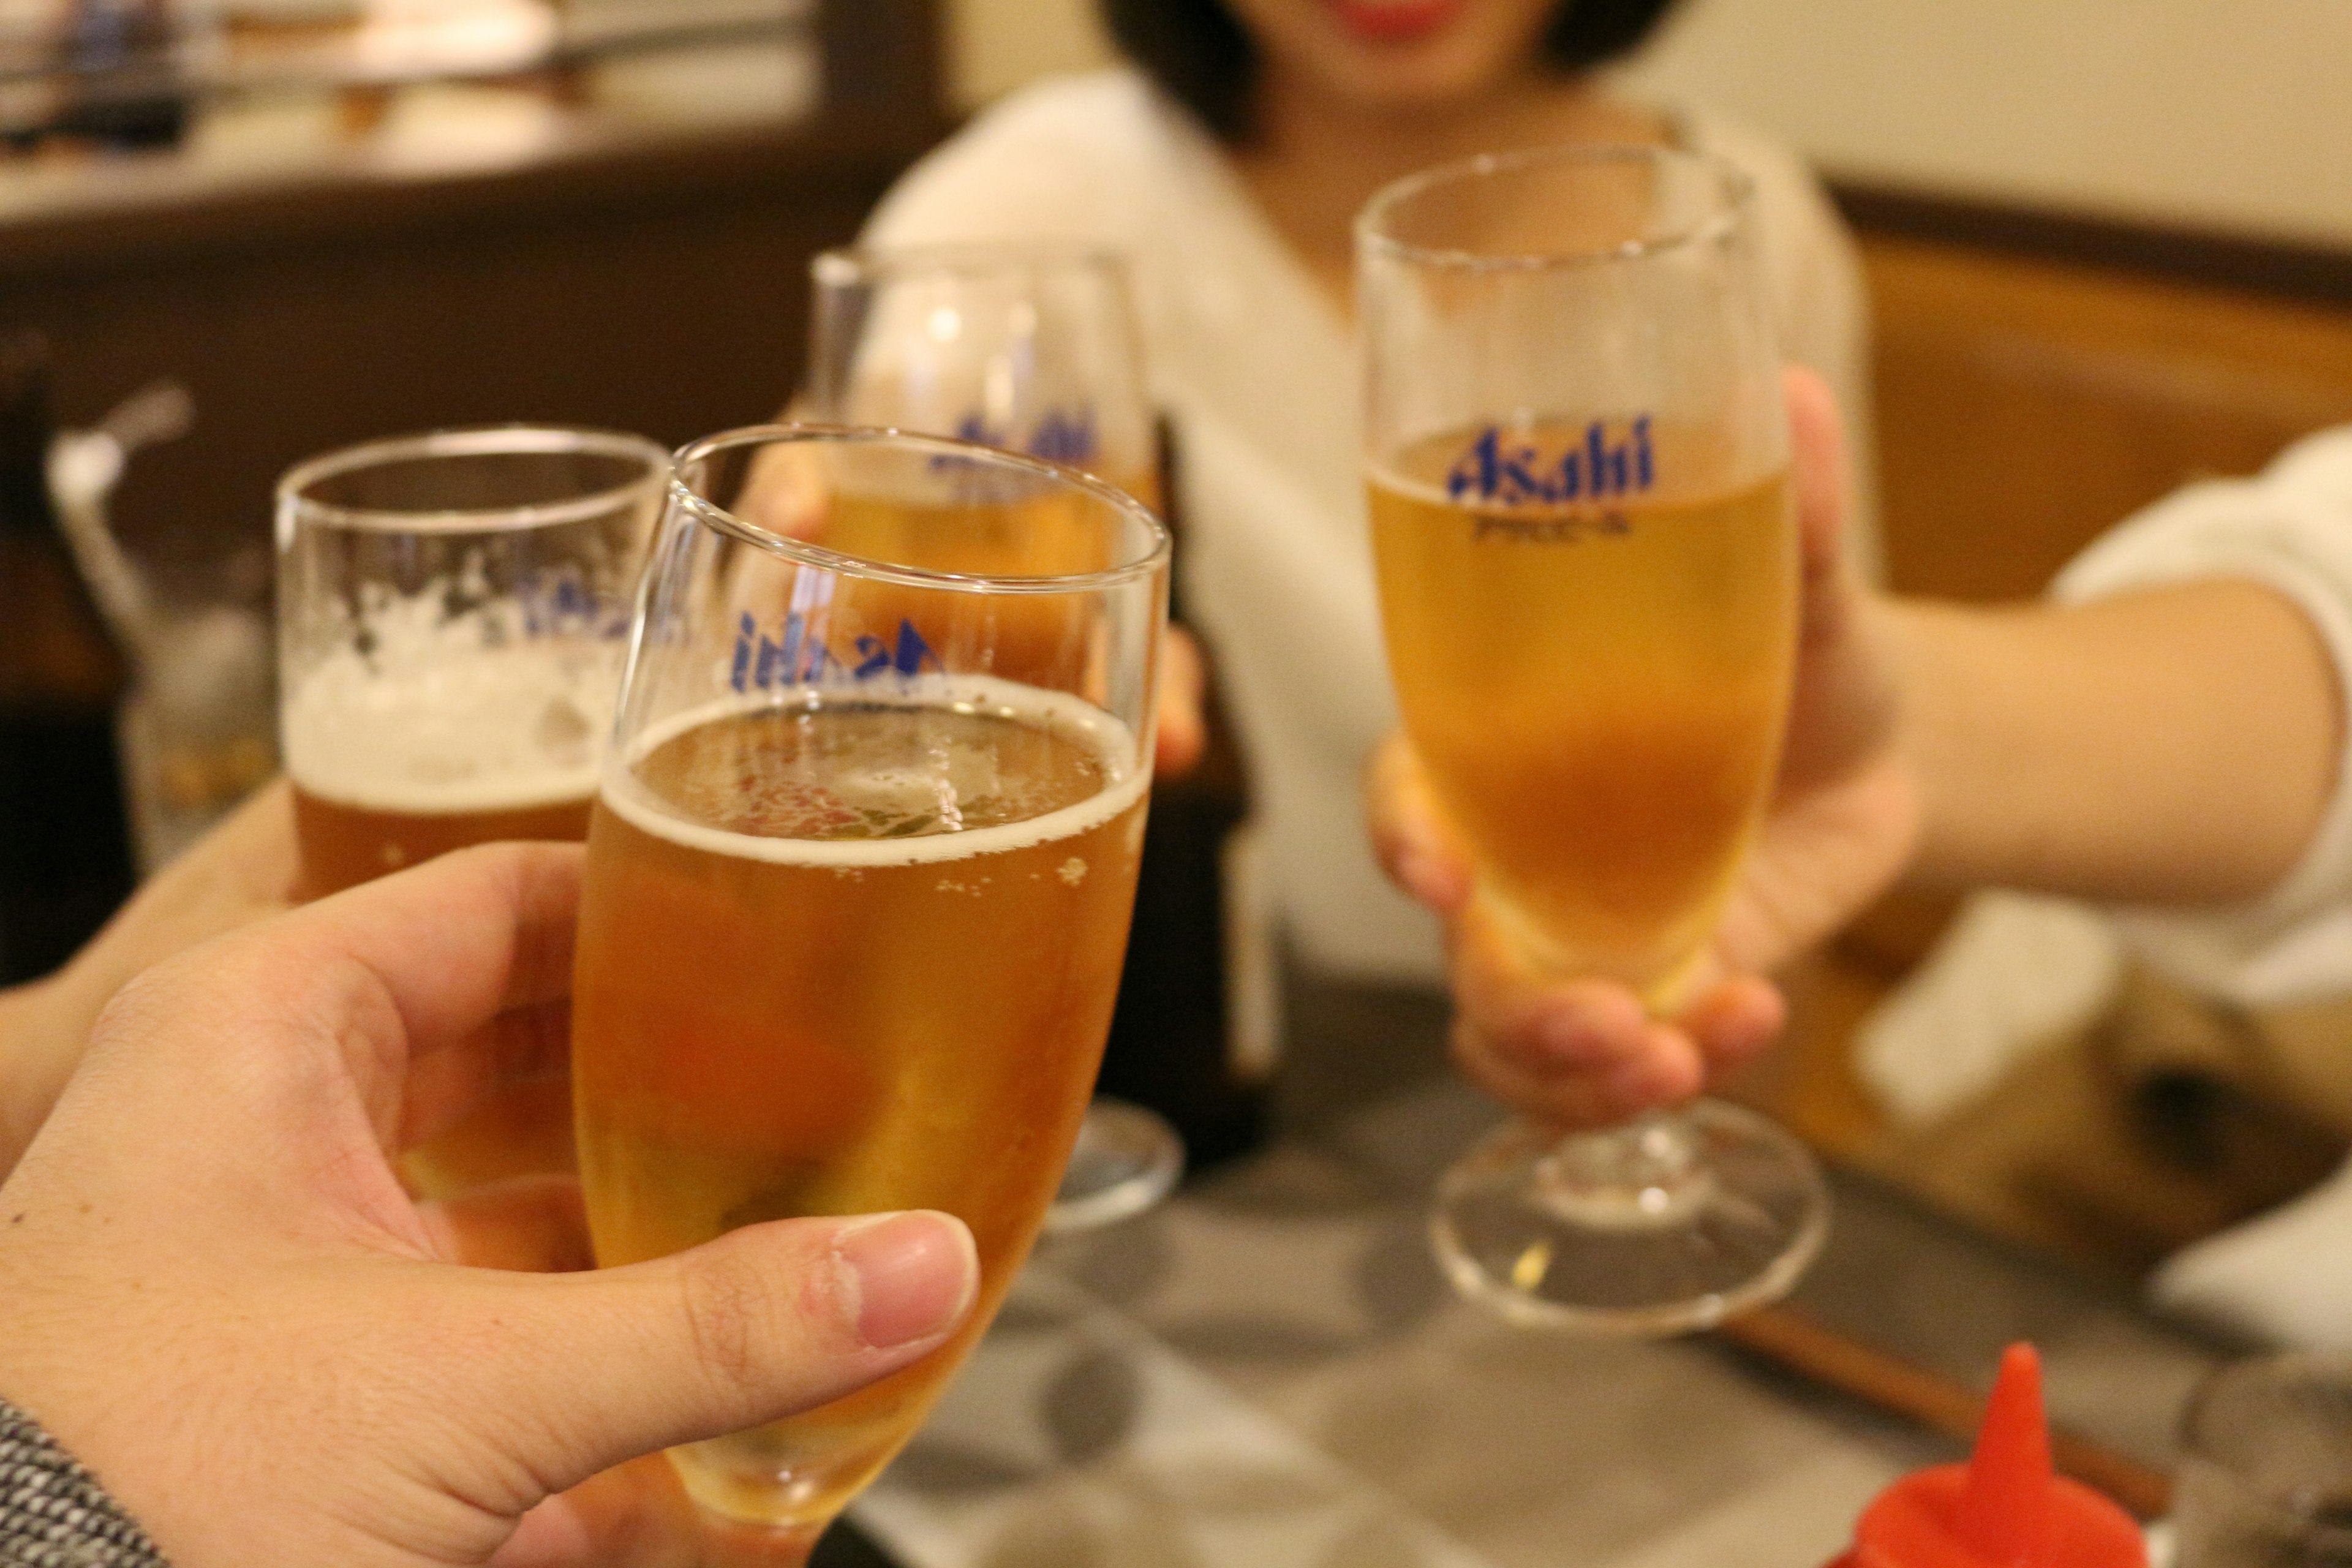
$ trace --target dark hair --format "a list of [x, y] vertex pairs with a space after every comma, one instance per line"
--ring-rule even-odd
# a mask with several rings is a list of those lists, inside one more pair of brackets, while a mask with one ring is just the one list
[[[1253, 132], [1257, 53], [1254, 41], [1222, 0], [1099, 0], [1104, 20], [1119, 47], [1165, 91], [1192, 111], [1218, 139], [1232, 144], [1247, 141]], [[1646, 39], [1675, 0], [1562, 0], [1543, 32], [1541, 43], [1545, 60], [1564, 72], [1582, 71], [1628, 54]]]

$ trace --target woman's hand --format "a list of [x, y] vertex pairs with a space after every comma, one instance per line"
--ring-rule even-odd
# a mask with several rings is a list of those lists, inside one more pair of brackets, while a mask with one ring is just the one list
[[454, 1563], [570, 1564], [625, 1560], [656, 1562], [625, 1472], [568, 1500], [560, 1494], [631, 1457], [761, 1423], [848, 1394], [933, 1350], [970, 1310], [978, 1275], [968, 1231], [942, 1214], [756, 1224], [670, 1258], [593, 1273], [526, 1274], [469, 1265], [552, 1268], [582, 1262], [576, 1195], [539, 1180], [449, 1205], [417, 1205], [402, 1189], [390, 1158], [564, 1050], [581, 855], [576, 846], [510, 845], [459, 852], [194, 949], [127, 985], [105, 1011], [77, 1073], [0, 1194], [0, 1390], [89, 1467], [180, 1568], [444, 1568]]
[[1474, 870], [1402, 737], [1392, 737], [1374, 761], [1368, 784], [1372, 837], [1382, 862], [1403, 889], [1446, 918], [1457, 1012], [1453, 1044], [1457, 1065], [1478, 1085], [1533, 1118], [1570, 1128], [1606, 1124], [1687, 1099], [1769, 1045], [1784, 1022], [1785, 1005], [1765, 974], [1843, 924], [1895, 879], [1911, 855], [1918, 828], [1918, 791], [1896, 747], [1896, 664], [1874, 624], [1878, 607], [1842, 557], [1847, 471], [1835, 408], [1818, 376], [1793, 367], [1786, 375], [1803, 568], [1801, 648], [1787, 739], [1769, 816], [1680, 1006], [1670, 1018], [1651, 1019], [1631, 989], [1610, 981], [1540, 976], [1519, 957], [1474, 895]]

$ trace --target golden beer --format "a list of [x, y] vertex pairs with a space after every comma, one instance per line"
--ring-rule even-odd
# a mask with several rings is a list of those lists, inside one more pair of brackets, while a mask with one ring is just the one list
[[[617, 678], [613, 647], [526, 643], [498, 648], [464, 647], [415, 659], [415, 669], [399, 677], [375, 676], [354, 653], [323, 660], [285, 704], [284, 725], [305, 897], [322, 897], [458, 848], [507, 840], [584, 840], [595, 786], [595, 765]], [[516, 1175], [570, 1171], [574, 1165], [568, 1088], [560, 1075], [509, 1086], [460, 1121], [402, 1153], [402, 1173], [415, 1191], [435, 1198]]]
[[297, 784], [294, 795], [297, 828], [302, 858], [304, 890], [322, 897], [458, 848], [489, 843], [518, 840], [583, 841], [586, 836], [592, 801], [588, 795], [463, 811], [402, 810], [318, 796]]
[[[1479, 438], [1465, 431], [1415, 444], [1370, 477], [1370, 499], [1387, 650], [1406, 729], [1443, 805], [1470, 844], [1488, 895], [1533, 959], [1554, 972], [1609, 974], [1657, 999], [1669, 992], [1711, 926], [1769, 793], [1792, 668], [1799, 569], [1785, 474], [1714, 491], [1586, 484], [1583, 500], [1545, 500], [1535, 483], [1505, 501], [1459, 481], [1464, 455]], [[1514, 434], [1515, 449], [1569, 463], [1588, 446], [1602, 456], [1599, 426], [1549, 424]], [[1719, 465], [1657, 461], [1656, 472], [1722, 470]], [[1664, 458], [1679, 457], [1666, 431], [1656, 441]], [[1653, 468], [1644, 427], [1642, 470]]]
[[983, 1272], [979, 1310], [951, 1344], [863, 1392], [787, 1421], [677, 1451], [689, 1491], [705, 1506], [733, 1519], [811, 1527], [826, 1521], [908, 1439], [1003, 1296], [1053, 1196], [1093, 1084], [1120, 971], [1143, 827], [1145, 780], [1126, 728], [1077, 699], [993, 679], [961, 677], [921, 698], [877, 700], [861, 689], [776, 707], [757, 695], [680, 714], [647, 731], [608, 778], [593, 816], [574, 992], [573, 1068], [583, 1180], [598, 1262], [607, 1267], [672, 1253], [759, 1220], [926, 1207], [955, 1212], [972, 1228]]
[[[939, 505], [845, 491], [835, 497], [820, 542], [847, 554], [943, 573], [996, 578], [1068, 576], [1101, 571], [1112, 559], [1115, 524], [1094, 499], [1082, 492], [1031, 487], [1017, 499], [990, 500], [982, 484], [978, 494]], [[945, 648], [957, 637], [988, 649], [987, 668], [1003, 679], [1066, 689], [1078, 685], [1094, 654], [1092, 605], [1069, 596], [1008, 594], [987, 597], [982, 615], [971, 604], [946, 605], [936, 593], [877, 584], [864, 585], [858, 599], [869, 620], [881, 626], [911, 625], [932, 647]], [[1119, 487], [1156, 510], [1157, 484], [1144, 472]], [[951, 613], [959, 618], [952, 631], [941, 619]]]

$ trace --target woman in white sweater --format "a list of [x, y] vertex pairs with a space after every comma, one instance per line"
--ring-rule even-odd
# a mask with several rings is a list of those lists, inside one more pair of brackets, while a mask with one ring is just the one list
[[1108, 0], [1107, 17], [1135, 65], [1034, 85], [989, 110], [910, 173], [874, 215], [864, 239], [877, 247], [1007, 240], [1076, 240], [1114, 247], [1133, 258], [1154, 395], [1171, 419], [1181, 457], [1181, 581], [1191, 619], [1208, 642], [1252, 773], [1276, 914], [1296, 952], [1320, 972], [1433, 984], [1443, 972], [1436, 925], [1383, 882], [1363, 841], [1357, 802], [1364, 760], [1395, 720], [1381, 648], [1361, 489], [1357, 375], [1349, 292], [1351, 216], [1378, 185], [1415, 169], [1469, 153], [1573, 142], [1682, 143], [1720, 154], [1757, 182], [1766, 261], [1787, 354], [1825, 374], [1848, 409], [1867, 410], [1864, 307], [1853, 247], [1815, 181], [1786, 149], [1704, 112], [1648, 107], [1604, 91], [1593, 69], [1642, 42], [1668, 5], [1657, 0]]

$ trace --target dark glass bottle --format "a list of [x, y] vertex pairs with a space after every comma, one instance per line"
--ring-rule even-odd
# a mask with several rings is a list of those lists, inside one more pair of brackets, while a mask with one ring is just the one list
[[[1156, 782], [1151, 795], [1132, 930], [1098, 1090], [1155, 1110], [1174, 1124], [1185, 1142], [1188, 1170], [1198, 1172], [1257, 1147], [1266, 1135], [1266, 1110], [1278, 1039], [1269, 943], [1260, 925], [1245, 764], [1216, 700], [1212, 652], [1208, 748], [1200, 764], [1182, 777]], [[1162, 421], [1160, 489], [1171, 528], [1182, 544], [1177, 447], [1171, 428]], [[1171, 609], [1182, 619], [1181, 597]]]
[[46, 457], [51, 434], [47, 349], [37, 334], [0, 335], [0, 984], [32, 978], [54, 969], [101, 924], [133, 883], [114, 731], [114, 708], [125, 677], [122, 665], [56, 523], [47, 481]]
[[173, 146], [183, 139], [192, 116], [192, 93], [184, 66], [177, 18], [171, 0], [74, 0], [59, 43], [58, 64], [68, 76], [64, 106], [54, 130], [62, 135], [106, 148], [128, 151]]

